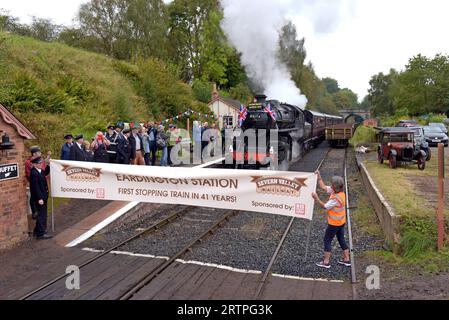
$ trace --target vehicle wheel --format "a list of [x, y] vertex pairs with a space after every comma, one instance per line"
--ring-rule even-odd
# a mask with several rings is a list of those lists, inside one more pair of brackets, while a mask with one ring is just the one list
[[383, 165], [384, 161], [383, 157], [380, 151], [378, 153], [378, 161], [381, 165], [382, 163]]
[[418, 158], [418, 169], [422, 171], [425, 170], [426, 165], [426, 161], [422, 156]]
[[431, 150], [429, 147], [427, 151], [426, 149], [426, 152], [427, 156], [426, 161], [430, 161], [432, 156]]
[[397, 167], [397, 161], [396, 156], [395, 156], [391, 154], [389, 158], [389, 165], [391, 169], [396, 169]]

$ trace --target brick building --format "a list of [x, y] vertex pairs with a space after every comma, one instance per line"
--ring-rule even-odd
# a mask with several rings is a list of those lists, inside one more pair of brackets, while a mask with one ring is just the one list
[[25, 145], [25, 140], [30, 139], [36, 139], [33, 133], [29, 130], [6, 108], [0, 105], [0, 144], [5, 133], [9, 136], [10, 140], [14, 145], [11, 149], [5, 149], [0, 146], [0, 249], [8, 248], [21, 241], [27, 239], [28, 235], [28, 219], [27, 221], [28, 207], [26, 193], [27, 182], [25, 176], [25, 171], [24, 166], [25, 158], [29, 156], [29, 152]]

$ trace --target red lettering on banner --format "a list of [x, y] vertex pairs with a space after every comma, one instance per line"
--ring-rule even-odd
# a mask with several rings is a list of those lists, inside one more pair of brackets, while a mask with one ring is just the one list
[[305, 216], [306, 214], [306, 205], [304, 204], [296, 204], [295, 207], [295, 214], [301, 216]]
[[97, 188], [96, 191], [96, 198], [99, 199], [104, 199], [105, 197], [105, 189], [103, 188]]

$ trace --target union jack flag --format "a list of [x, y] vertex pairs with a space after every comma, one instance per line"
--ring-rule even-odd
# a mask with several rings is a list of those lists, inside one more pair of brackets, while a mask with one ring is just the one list
[[276, 119], [276, 115], [272, 108], [271, 104], [269, 103], [265, 108], [264, 112], [265, 111], [273, 120], [274, 121], [278, 120]]
[[247, 113], [247, 108], [243, 105], [241, 105], [239, 115], [239, 124], [241, 127], [243, 123], [246, 119], [248, 112]]

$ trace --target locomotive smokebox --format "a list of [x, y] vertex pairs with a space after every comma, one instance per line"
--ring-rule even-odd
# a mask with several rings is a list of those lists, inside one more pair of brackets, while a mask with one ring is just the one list
[[264, 94], [257, 94], [255, 97], [256, 102], [259, 103], [265, 103], [267, 98], [268, 97]]

